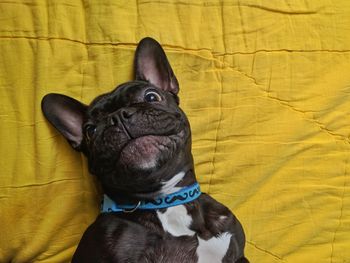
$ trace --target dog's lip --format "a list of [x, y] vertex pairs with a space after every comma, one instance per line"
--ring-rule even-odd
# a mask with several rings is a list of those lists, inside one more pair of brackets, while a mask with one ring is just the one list
[[144, 134], [137, 136], [133, 136], [123, 121], [124, 120], [120, 120], [120, 125], [122, 129], [129, 139], [129, 140], [125, 146], [129, 144], [131, 142], [141, 137], [149, 136], [158, 137], [162, 137], [177, 136], [181, 136], [183, 133], [183, 131], [176, 132], [174, 133], [168, 133], [160, 134], [152, 133]]
[[146, 134], [144, 135], [133, 138], [130, 139], [124, 146], [121, 150], [121, 152], [129, 145], [133, 143], [136, 143], [141, 140], [148, 138], [153, 138], [157, 137], [160, 138], [165, 137], [169, 137], [165, 135], [158, 135], [150, 134]]
[[172, 140], [173, 142], [177, 139], [174, 137], [182, 136], [180, 135], [184, 133], [182, 132], [178, 133], [180, 134], [163, 135], [155, 134], [145, 134], [141, 136], [136, 137], [131, 139], [120, 149], [120, 153], [127, 149], [134, 144], [142, 143], [143, 139], [144, 140], [150, 139], [150, 143], [155, 143], [159, 142], [159, 140], [171, 142]]

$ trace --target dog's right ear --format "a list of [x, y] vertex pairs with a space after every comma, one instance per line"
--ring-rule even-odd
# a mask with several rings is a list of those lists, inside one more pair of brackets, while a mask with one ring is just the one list
[[170, 65], [166, 55], [163, 49], [159, 43], [155, 40], [149, 37], [145, 37], [147, 38], [142, 39], [138, 45], [136, 50], [135, 57], [134, 65], [135, 69], [135, 79], [147, 81], [151, 83], [159, 88], [163, 90], [168, 91], [174, 94], [178, 94], [179, 88], [179, 84], [177, 79]]
[[84, 118], [87, 108], [87, 106], [76, 100], [70, 97], [64, 95], [51, 93], [45, 96], [42, 100], [41, 107], [44, 115], [51, 124], [64, 136], [74, 149], [79, 150], [83, 139], [83, 135], [82, 126]]

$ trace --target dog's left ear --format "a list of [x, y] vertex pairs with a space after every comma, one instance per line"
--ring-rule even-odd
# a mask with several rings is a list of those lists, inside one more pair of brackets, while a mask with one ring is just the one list
[[42, 104], [41, 104], [44, 115], [47, 119], [66, 139], [71, 145], [76, 150], [80, 151], [81, 146], [83, 138], [82, 126], [85, 113], [87, 109], [87, 106], [76, 100], [70, 97], [60, 94], [55, 94], [51, 93], [46, 95], [42, 100]]
[[153, 39], [148, 37], [141, 40], [136, 50], [134, 65], [135, 67], [135, 75], [136, 80], [144, 80], [149, 82], [161, 89], [167, 91], [177, 94], [179, 90], [179, 84], [169, 63], [165, 53], [161, 46], [157, 41]]

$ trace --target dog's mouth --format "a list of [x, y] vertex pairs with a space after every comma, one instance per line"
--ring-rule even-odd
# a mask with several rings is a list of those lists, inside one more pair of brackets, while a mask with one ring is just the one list
[[125, 125], [121, 124], [117, 126], [111, 126], [105, 129], [100, 141], [104, 144], [103, 150], [99, 156], [103, 156], [105, 162], [123, 167], [128, 170], [132, 169], [141, 170], [152, 170], [159, 167], [174, 156], [185, 136], [185, 130], [175, 131], [169, 131], [161, 133], [156, 131], [152, 133], [151, 131], [146, 132], [134, 131]]
[[136, 168], [146, 170], [156, 168], [160, 164], [161, 160], [170, 157], [171, 154], [176, 151], [176, 135], [165, 136], [153, 135], [144, 135], [131, 140], [121, 149], [119, 158], [119, 162], [124, 166]]
[[187, 126], [183, 125], [185, 120], [174, 114], [161, 114], [154, 111], [146, 114], [138, 114], [134, 113], [130, 118], [116, 118], [116, 121], [108, 123], [94, 141], [91, 148], [91, 159], [96, 163], [103, 163], [104, 169], [121, 169], [131, 171], [149, 171], [160, 167], [175, 156], [176, 153], [186, 140]]

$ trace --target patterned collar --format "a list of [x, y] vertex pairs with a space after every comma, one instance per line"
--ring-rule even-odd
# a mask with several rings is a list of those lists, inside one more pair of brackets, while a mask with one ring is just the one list
[[125, 205], [117, 204], [106, 195], [104, 195], [104, 199], [101, 206], [101, 213], [116, 212], [124, 212], [129, 213], [133, 212], [137, 210], [152, 210], [171, 207], [183, 204], [188, 203], [198, 198], [201, 194], [200, 188], [198, 183], [194, 184], [183, 188], [181, 190], [171, 194], [157, 198], [152, 200], [144, 201], [140, 201], [136, 204], [130, 205]]

